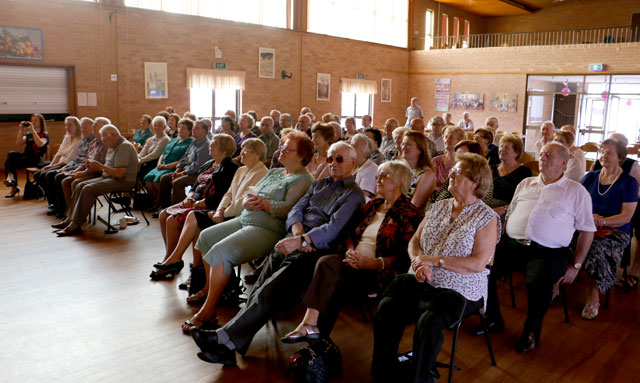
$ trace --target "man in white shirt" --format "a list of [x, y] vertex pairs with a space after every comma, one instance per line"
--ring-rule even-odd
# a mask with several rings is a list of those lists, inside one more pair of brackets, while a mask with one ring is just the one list
[[419, 98], [415, 97], [414, 96], [411, 100], [411, 104], [407, 109], [405, 115], [407, 119], [405, 125], [406, 127], [410, 127], [411, 121], [414, 119], [423, 119], [424, 117], [424, 113], [421, 107], [417, 104]]
[[427, 138], [433, 142], [435, 146], [438, 153], [444, 152], [445, 145], [443, 135], [443, 129], [446, 125], [444, 119], [438, 116], [431, 118], [430, 124], [433, 131], [427, 135]]
[[365, 129], [371, 128], [372, 118], [370, 115], [366, 114], [362, 116], [362, 127], [358, 129], [359, 134], [360, 133], [363, 133]]
[[553, 140], [553, 136], [555, 131], [555, 127], [553, 121], [546, 121], [541, 124], [540, 128], [542, 137], [535, 143], [536, 149], [536, 157], [539, 158], [542, 147]]
[[462, 116], [464, 117], [458, 122], [458, 126], [462, 129], [466, 131], [474, 131], [474, 126], [473, 122], [470, 118], [468, 112], [463, 112]]
[[[553, 141], [542, 148], [540, 163], [540, 176], [525, 178], [518, 186], [507, 212], [505, 227], [505, 234], [496, 248], [494, 265], [491, 269], [487, 307], [490, 333], [504, 331], [504, 324], [499, 306], [496, 281], [513, 271], [525, 271], [526, 283], [528, 295], [528, 310], [523, 332], [516, 349], [519, 353], [527, 353], [539, 344], [542, 322], [544, 316], [551, 303], [553, 286], [556, 282], [571, 283], [576, 277], [587, 254], [596, 230], [593, 219], [591, 197], [582, 185], [565, 177], [563, 171], [569, 159], [569, 149]], [[575, 231], [579, 232], [574, 252], [569, 247]], [[476, 327], [474, 335], [483, 335], [485, 331]]]

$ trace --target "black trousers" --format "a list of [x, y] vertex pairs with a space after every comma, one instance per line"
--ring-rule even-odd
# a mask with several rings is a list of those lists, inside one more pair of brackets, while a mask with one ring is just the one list
[[315, 264], [322, 254], [318, 252], [306, 253], [295, 252], [285, 256], [275, 249], [270, 255], [262, 272], [244, 307], [226, 324], [221, 328], [229, 337], [241, 354], [245, 354], [254, 336], [268, 321], [275, 313], [288, 310], [301, 302], [304, 293], [313, 275]]
[[55, 176], [56, 177], [60, 170], [64, 165], [61, 165], [48, 169], [45, 171], [40, 170], [34, 174], [34, 179], [36, 183], [42, 187], [45, 192], [46, 197], [49, 205], [55, 205], [56, 199]]
[[416, 320], [416, 326], [413, 338], [412, 382], [426, 382], [429, 378], [430, 372], [434, 367], [444, 339], [443, 330], [447, 329], [460, 319], [472, 314], [483, 306], [483, 299], [476, 301], [469, 301], [453, 290], [441, 288], [436, 288], [427, 283], [419, 283], [414, 275], [404, 274], [395, 278], [386, 289], [379, 304], [374, 326], [374, 347], [371, 374], [377, 378], [387, 378], [391, 381], [396, 380], [399, 375], [398, 366], [398, 348], [403, 335], [405, 326]]
[[497, 281], [504, 276], [514, 271], [524, 272], [525, 276], [528, 298], [527, 318], [524, 324], [524, 332], [533, 332], [539, 340], [543, 319], [551, 303], [553, 286], [566, 272], [569, 261], [572, 257], [572, 252], [568, 247], [558, 248], [548, 248], [533, 242], [528, 247], [504, 234], [495, 250], [495, 260], [490, 274], [488, 290], [487, 316], [490, 321], [503, 322], [497, 292]]
[[32, 156], [26, 155], [26, 154], [14, 151], [10, 151], [7, 156], [5, 163], [5, 171], [7, 178], [9, 174], [13, 174], [13, 179], [18, 180], [17, 170], [35, 166], [37, 166], [40, 161], [40, 158]]

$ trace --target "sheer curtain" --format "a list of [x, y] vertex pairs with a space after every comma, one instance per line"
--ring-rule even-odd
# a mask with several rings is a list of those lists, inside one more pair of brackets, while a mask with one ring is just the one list
[[408, 0], [308, 0], [308, 31], [323, 34], [402, 47], [407, 48], [408, 32]]
[[367, 94], [377, 94], [377, 82], [372, 80], [363, 80], [357, 79], [341, 78], [341, 92], [344, 93]]
[[187, 88], [222, 89], [245, 90], [245, 71], [222, 71], [207, 69], [187, 68]]

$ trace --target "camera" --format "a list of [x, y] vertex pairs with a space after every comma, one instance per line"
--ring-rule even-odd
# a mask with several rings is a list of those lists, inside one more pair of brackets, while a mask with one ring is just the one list
[[29, 122], [25, 121], [24, 120], [21, 124], [22, 127], [27, 127], [29, 126]]

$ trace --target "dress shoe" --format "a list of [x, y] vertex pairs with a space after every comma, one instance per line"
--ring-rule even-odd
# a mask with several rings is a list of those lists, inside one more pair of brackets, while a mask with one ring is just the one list
[[54, 210], [50, 210], [46, 212], [46, 215], [49, 216], [53, 216], [57, 215], [57, 212]]
[[522, 354], [525, 354], [533, 350], [538, 344], [538, 342], [533, 332], [527, 332], [525, 331], [520, 338], [516, 347], [516, 351]]
[[217, 334], [215, 330], [206, 330], [196, 327], [192, 327], [190, 330], [190, 334], [200, 349], [208, 352], [212, 352], [217, 350], [221, 346], [218, 340]]
[[227, 366], [234, 366], [237, 364], [236, 359], [235, 350], [230, 350], [225, 346], [221, 346], [216, 352], [209, 352], [201, 351], [197, 353], [198, 358], [206, 362], [226, 365]]
[[56, 214], [56, 218], [59, 219], [65, 219], [66, 217], [67, 216], [63, 213], [59, 212]]
[[[487, 329], [489, 333], [500, 333], [504, 332], [504, 322], [500, 321], [489, 321], [485, 320], [486, 326], [487, 324]], [[483, 336], [485, 335], [485, 331], [481, 324], [472, 329], [472, 335], [477, 336]]]
[[56, 232], [57, 236], [59, 237], [63, 237], [76, 235], [81, 233], [81, 229], [78, 227], [71, 227], [67, 226], [67, 227], [63, 229]]

